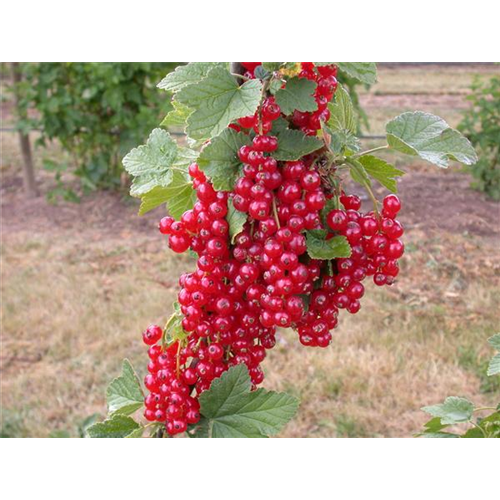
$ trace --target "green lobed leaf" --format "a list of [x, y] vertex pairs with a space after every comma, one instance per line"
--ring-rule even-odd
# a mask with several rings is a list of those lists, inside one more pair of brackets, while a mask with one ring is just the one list
[[129, 360], [124, 359], [122, 369], [122, 374], [111, 382], [107, 389], [107, 396], [108, 412], [111, 414], [118, 413], [126, 415], [130, 415], [143, 406], [144, 400], [144, 395], [138, 378]]
[[272, 134], [279, 137], [279, 134], [288, 129], [289, 123], [286, 119], [280, 116], [280, 117], [273, 122]]
[[157, 185], [166, 186], [171, 182], [173, 173], [171, 168], [177, 156], [178, 150], [176, 142], [172, 139], [169, 133], [159, 128], [155, 128], [151, 133], [146, 144], [133, 149], [124, 157], [123, 162], [124, 167], [127, 172], [134, 177], [130, 192], [132, 196], [139, 196], [146, 193]]
[[498, 333], [489, 338], [488, 341], [490, 344], [492, 346], [498, 351], [500, 352], [500, 333]]
[[157, 422], [152, 425], [151, 424], [147, 427], [140, 426], [129, 434], [128, 435], [129, 438], [136, 437], [140, 437], [145, 436], [149, 437], [153, 436], [157, 434], [163, 430], [165, 430], [165, 422]]
[[276, 101], [280, 107], [282, 112], [286, 115], [292, 114], [294, 110], [305, 112], [312, 112], [318, 109], [317, 103], [314, 97], [314, 93], [317, 86], [316, 82], [303, 78], [294, 77], [288, 80], [285, 87], [278, 90], [275, 95]]
[[180, 304], [176, 301], [173, 305], [174, 311], [168, 320], [165, 326], [164, 331], [164, 337], [162, 340], [167, 343], [170, 343], [177, 340], [182, 340], [186, 338], [187, 334], [184, 330], [182, 325], [182, 321], [184, 317], [182, 313], [180, 308]]
[[357, 80], [362, 83], [369, 85], [376, 83], [377, 79], [377, 70], [376, 63], [372, 62], [339, 62], [335, 63], [341, 71], [345, 73], [349, 76]]
[[444, 432], [430, 432], [428, 433], [424, 433], [420, 435], [421, 437], [428, 438], [459, 438], [460, 436], [456, 434]]
[[265, 80], [270, 78], [271, 76], [271, 72], [270, 72], [262, 65], [259, 66], [254, 69], [254, 77], [261, 80]]
[[174, 127], [183, 127], [186, 125], [187, 119], [193, 111], [192, 109], [180, 103], [175, 100], [172, 101], [173, 108], [165, 117], [161, 123], [160, 126], [167, 128]]
[[91, 438], [125, 438], [138, 431], [140, 425], [129, 416], [119, 414], [115, 414], [103, 422], [94, 424], [87, 429], [87, 435]]
[[209, 390], [202, 393], [199, 398], [201, 407], [200, 412], [209, 422], [209, 435], [213, 438], [221, 438], [250, 437], [257, 438], [266, 437], [278, 433], [283, 427], [296, 413], [299, 403], [296, 398], [284, 393], [279, 393], [262, 389], [251, 391], [251, 382], [247, 367], [242, 364], [231, 368], [219, 378], [214, 380]]
[[210, 178], [216, 190], [231, 191], [240, 173], [241, 162], [238, 157], [238, 151], [244, 145], [250, 144], [250, 138], [243, 133], [239, 133], [232, 129], [227, 129], [214, 139], [202, 150], [198, 159], [199, 168]]
[[496, 354], [490, 361], [488, 366], [487, 375], [490, 376], [500, 374], [500, 354]]
[[270, 72], [278, 71], [280, 68], [284, 63], [282, 62], [263, 62], [262, 65], [264, 68], [265, 69]]
[[261, 98], [262, 84], [260, 80], [250, 80], [239, 86], [235, 78], [225, 68], [217, 67], [210, 71], [204, 79], [199, 82], [181, 89], [176, 95], [176, 100], [194, 110], [187, 120], [188, 125], [187, 132], [190, 137], [197, 139], [211, 138], [219, 135], [232, 121], [245, 116], [253, 115], [257, 109]]
[[239, 211], [234, 208], [233, 200], [232, 198], [228, 200], [228, 212], [226, 216], [226, 219], [229, 225], [229, 232], [230, 240], [231, 244], [234, 244], [235, 239], [238, 234], [242, 231], [247, 220], [247, 214]]
[[347, 158], [347, 163], [351, 166], [349, 171], [352, 179], [356, 182], [365, 187], [371, 187], [371, 180], [362, 164], [358, 160], [350, 158]]
[[438, 432], [447, 427], [449, 425], [447, 424], [443, 424], [440, 417], [435, 417], [430, 420], [424, 424], [425, 430], [425, 432], [432, 432], [430, 433]]
[[351, 248], [345, 236], [335, 236], [326, 240], [327, 232], [323, 230], [306, 231], [306, 238], [307, 252], [310, 257], [314, 259], [325, 260], [329, 260], [337, 258], [348, 258], [351, 254]]
[[[496, 354], [490, 361], [488, 368], [487, 375], [490, 376], [500, 374], [500, 354]], [[487, 340], [497, 351], [500, 351], [500, 334], [496, 334]]]
[[186, 210], [192, 209], [196, 200], [196, 192], [193, 188], [192, 183], [187, 174], [180, 171], [175, 171], [171, 182], [168, 187], [164, 187], [158, 186], [149, 191], [145, 194], [141, 196], [141, 205], [139, 211], [139, 215], [143, 215], [163, 204], [166, 204], [170, 215], [178, 220]]
[[323, 128], [323, 133], [329, 135], [329, 147], [334, 153], [343, 155], [349, 152], [352, 153], [358, 152], [360, 149], [360, 142], [356, 135], [346, 130], [340, 130], [332, 131], [326, 124]]
[[157, 86], [158, 88], [175, 93], [184, 88], [197, 83], [206, 77], [210, 70], [216, 67], [224, 67], [227, 63], [213, 62], [191, 62], [186, 65], [179, 66], [172, 72], [167, 75]]
[[419, 157], [442, 168], [447, 168], [450, 159], [469, 165], [476, 163], [478, 159], [475, 151], [468, 139], [459, 132], [453, 129], [441, 118], [431, 114], [417, 111], [404, 113], [387, 123], [386, 128], [388, 145], [392, 148], [406, 154]]
[[440, 417], [442, 424], [454, 424], [464, 422], [469, 422], [472, 418], [474, 406], [471, 402], [464, 398], [451, 396], [445, 399], [444, 403], [431, 406], [422, 407], [422, 410], [435, 417]]
[[371, 155], [365, 155], [358, 158], [359, 163], [363, 166], [368, 175], [377, 180], [382, 185], [395, 194], [397, 191], [397, 183], [396, 178], [405, 174], [405, 172], [396, 168], [382, 159]]
[[335, 94], [335, 101], [328, 105], [330, 112], [330, 118], [327, 124], [332, 131], [345, 131], [354, 135], [357, 131], [357, 118], [350, 96], [343, 86], [339, 85]]
[[[283, 82], [279, 79], [271, 79], [269, 86], [269, 92], [273, 95], [274, 95], [282, 88], [283, 84]], [[274, 126], [273, 129], [274, 131]]]
[[323, 142], [314, 137], [308, 136], [301, 132], [302, 131], [285, 129], [277, 134], [278, 140], [278, 149], [273, 154], [274, 158], [279, 161], [294, 161], [323, 147]]
[[487, 438], [500, 438], [500, 412], [497, 411], [484, 418], [480, 419], [479, 426], [483, 429], [486, 434]]

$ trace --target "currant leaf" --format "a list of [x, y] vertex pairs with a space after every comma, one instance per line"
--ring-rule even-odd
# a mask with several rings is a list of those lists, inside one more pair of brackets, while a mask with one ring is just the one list
[[405, 174], [405, 172], [396, 168], [382, 159], [371, 155], [365, 155], [358, 158], [359, 163], [363, 166], [368, 175], [377, 180], [382, 185], [395, 194], [397, 191], [397, 178]]
[[313, 94], [314, 94], [317, 85], [316, 82], [303, 78], [294, 77], [287, 81], [285, 88], [282, 88], [277, 91], [275, 95], [276, 101], [280, 107], [282, 112], [286, 115], [292, 114], [294, 110], [305, 112], [310, 112], [315, 111], [319, 108]]
[[233, 200], [229, 198], [228, 203], [228, 212], [226, 216], [226, 219], [229, 225], [229, 233], [231, 244], [234, 244], [235, 239], [238, 234], [242, 231], [247, 220], [247, 215], [244, 213], [239, 211], [234, 208]]
[[335, 102], [328, 105], [331, 114], [327, 124], [330, 129], [334, 131], [345, 131], [352, 134], [355, 134], [357, 130], [357, 117], [350, 97], [346, 90], [340, 85], [339, 85], [335, 94]]
[[299, 403], [296, 398], [287, 394], [259, 389], [251, 392], [251, 382], [247, 367], [243, 364], [233, 367], [212, 382], [211, 388], [200, 395], [201, 413], [209, 422], [209, 434], [211, 438], [258, 437], [266, 437], [278, 433], [283, 427], [296, 413]]
[[496, 354], [490, 361], [488, 366], [487, 375], [490, 376], [500, 374], [500, 354]]
[[103, 422], [97, 423], [94, 424], [87, 429], [87, 435], [91, 438], [126, 438], [137, 432], [140, 428], [139, 424], [129, 416], [119, 414], [115, 414]]
[[123, 161], [124, 168], [130, 175], [134, 177], [130, 191], [132, 196], [139, 196], [147, 192], [157, 185], [166, 186], [172, 181], [173, 172], [171, 168], [177, 156], [177, 144], [166, 131], [156, 127], [151, 133], [145, 145], [140, 146], [131, 150], [125, 157]]
[[469, 422], [472, 418], [474, 406], [471, 402], [464, 398], [451, 396], [445, 399], [444, 403], [430, 406], [423, 407], [422, 410], [431, 415], [440, 418], [442, 424], [454, 424], [464, 422]]
[[294, 161], [323, 147], [323, 142], [314, 137], [307, 136], [302, 131], [285, 129], [278, 133], [278, 149], [273, 154], [274, 158], [279, 161]]
[[180, 103], [175, 100], [172, 101], [173, 108], [165, 117], [161, 123], [160, 126], [167, 128], [174, 127], [183, 127], [186, 125], [187, 119], [193, 111], [192, 109]]
[[193, 188], [192, 183], [189, 178], [186, 170], [185, 172], [175, 171], [171, 183], [166, 187], [156, 186], [141, 197], [141, 204], [138, 215], [142, 215], [166, 203], [170, 215], [176, 219], [179, 219], [185, 211], [192, 209], [196, 200], [196, 192]]
[[204, 79], [213, 68], [218, 67], [227, 67], [227, 63], [213, 62], [191, 62], [188, 64], [179, 66], [172, 72], [167, 75], [157, 86], [158, 88], [175, 93], [186, 87], [197, 83]]
[[311, 258], [321, 260], [329, 260], [337, 258], [348, 258], [351, 254], [351, 248], [345, 236], [335, 236], [330, 239], [326, 239], [327, 233], [326, 231], [306, 231], [306, 237], [307, 253]]
[[437, 417], [434, 417], [426, 423], [424, 424], [425, 430], [425, 432], [438, 432], [447, 427], [448, 425], [449, 424], [444, 424], [441, 422], [441, 418]]
[[265, 69], [270, 72], [278, 71], [280, 68], [284, 63], [282, 62], [263, 62], [262, 65], [264, 68]]
[[349, 163], [350, 167], [349, 171], [352, 179], [359, 184], [365, 187], [371, 187], [371, 181], [364, 167], [358, 160], [354, 159], [348, 158], [347, 162]]
[[109, 414], [119, 413], [120, 414], [129, 415], [133, 413], [143, 406], [144, 396], [139, 380], [129, 360], [124, 359], [122, 369], [122, 374], [111, 382], [107, 389], [107, 401]]
[[241, 162], [238, 157], [238, 151], [244, 145], [250, 144], [250, 138], [243, 133], [239, 133], [232, 129], [227, 129], [221, 134], [212, 140], [203, 150], [200, 154], [198, 161], [199, 168], [210, 178], [216, 190], [231, 191], [240, 173]]
[[500, 333], [494, 335], [488, 339], [489, 344], [493, 347], [498, 351], [500, 351]]
[[197, 139], [207, 139], [218, 136], [232, 121], [245, 116], [253, 115], [257, 109], [261, 98], [262, 84], [259, 80], [250, 80], [239, 86], [235, 78], [225, 68], [217, 67], [210, 71], [204, 79], [197, 83], [183, 88], [176, 95], [177, 101], [194, 110], [187, 120], [188, 125], [187, 132], [190, 137]]
[[466, 165], [470, 165], [476, 163], [478, 159], [477, 155], [469, 140], [456, 130], [452, 129], [443, 119], [431, 114], [417, 111], [404, 113], [387, 123], [386, 128], [388, 145], [393, 149], [412, 156], [416, 156], [445, 169], [448, 165], [450, 160], [455, 160]]
[[334, 131], [329, 128], [326, 124], [323, 128], [323, 132], [326, 136], [330, 148], [334, 153], [343, 155], [347, 153], [351, 154], [360, 151], [360, 142], [356, 135], [346, 130], [338, 130]]

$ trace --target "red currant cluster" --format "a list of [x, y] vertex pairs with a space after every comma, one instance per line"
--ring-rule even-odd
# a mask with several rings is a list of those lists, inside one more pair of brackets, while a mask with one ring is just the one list
[[309, 308], [297, 324], [300, 342], [304, 345], [326, 347], [331, 341], [331, 330], [337, 326], [338, 309], [344, 309], [353, 315], [360, 310], [360, 300], [365, 290], [362, 281], [368, 276], [372, 276], [376, 286], [391, 285], [399, 272], [397, 260], [403, 255], [404, 245], [399, 239], [403, 234], [403, 227], [395, 218], [401, 207], [399, 199], [393, 194], [384, 198], [382, 214], [378, 216], [372, 212], [365, 214], [359, 212], [361, 205], [360, 198], [354, 195], [348, 196], [344, 195], [339, 197], [344, 209], [334, 209], [327, 214], [327, 225], [331, 231], [327, 238], [342, 235], [346, 237], [351, 247], [351, 257], [330, 261], [331, 271], [322, 277], [321, 285], [311, 293]]
[[[186, 251], [186, 242], [198, 256], [196, 272], [181, 275], [178, 299], [183, 317], [181, 325], [187, 337], [181, 342], [177, 341], [163, 351], [159, 344], [150, 348], [150, 362], [145, 384], [151, 392], [146, 399], [146, 419], [156, 421], [166, 421], [169, 434], [184, 432], [188, 425], [199, 421], [197, 400], [189, 395], [194, 391], [195, 397], [208, 388], [212, 380], [220, 375], [231, 366], [242, 363], [247, 364], [253, 385], [261, 383], [264, 377], [260, 364], [265, 358], [265, 350], [275, 346], [274, 329], [263, 326], [259, 321], [259, 297], [262, 291], [260, 287], [252, 286], [258, 271], [252, 264], [239, 262], [231, 256], [228, 238], [229, 226], [226, 220], [228, 193], [216, 192], [195, 163], [189, 169], [198, 199], [193, 209], [184, 213], [179, 222], [165, 216], [159, 223], [160, 232], [169, 235], [169, 245], [176, 252]], [[152, 326], [144, 334], [144, 341], [150, 345], [161, 341], [162, 333], [161, 328]]]
[[[242, 118], [229, 126], [252, 138], [251, 145], [241, 147], [237, 155], [244, 166], [232, 192], [217, 191], [195, 163], [188, 168], [198, 197], [193, 209], [185, 212], [179, 222], [168, 216], [160, 221], [159, 228], [162, 234], [168, 235], [170, 249], [179, 253], [190, 249], [198, 255], [196, 271], [180, 276], [178, 300], [180, 312], [173, 317], [182, 333], [169, 345], [161, 328], [151, 325], [142, 336], [149, 347], [149, 362], [145, 385], [150, 392], [146, 398], [145, 419], [166, 423], [168, 434], [181, 433], [200, 419], [198, 397], [212, 382], [232, 365], [246, 364], [254, 387], [263, 381], [264, 375], [260, 365], [269, 349], [275, 345], [276, 327], [293, 327], [303, 345], [326, 347], [331, 343], [331, 330], [337, 326], [339, 308], [356, 314], [365, 289], [361, 282], [371, 275], [377, 285], [391, 284], [398, 273], [397, 259], [403, 254], [403, 244], [398, 239], [404, 231], [395, 217], [400, 209], [399, 200], [393, 195], [386, 197], [382, 213], [360, 213], [360, 198], [327, 188], [318, 167], [318, 152], [296, 161], [280, 162], [272, 156], [278, 147], [278, 138], [271, 133], [277, 118], [288, 119], [290, 126], [313, 136], [329, 116], [327, 105], [333, 96], [337, 85], [335, 66], [314, 67], [313, 63], [303, 63], [298, 77], [315, 80], [318, 110], [312, 113], [295, 112], [286, 118], [272, 96], [266, 96], [255, 115]], [[352, 247], [352, 257], [327, 261], [311, 259], [307, 253], [305, 230], [326, 229], [329, 237], [344, 235]], [[230, 200], [236, 210], [246, 214], [247, 220], [232, 244], [226, 217]], [[326, 213], [327, 227], [321, 222], [327, 200], [333, 198], [339, 208]], [[247, 69], [246, 78], [253, 78], [258, 63], [242, 63]]]
[[148, 373], [144, 380], [145, 386], [150, 392], [145, 399], [145, 409], [144, 416], [149, 421], [165, 422], [168, 433], [172, 435], [186, 431], [188, 424], [196, 424], [200, 418], [198, 400], [190, 395], [190, 376], [194, 375], [192, 370], [185, 370], [181, 377], [177, 375], [179, 365], [186, 362], [186, 354], [180, 351], [180, 345], [177, 341], [165, 349], [158, 343], [161, 339], [164, 331], [158, 326], [152, 325], [143, 334], [144, 343], [151, 346], [148, 351], [149, 358]]

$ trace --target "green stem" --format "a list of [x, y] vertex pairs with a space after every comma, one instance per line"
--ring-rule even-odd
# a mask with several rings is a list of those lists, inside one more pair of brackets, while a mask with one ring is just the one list
[[486, 438], [488, 437], [484, 429], [477, 424], [475, 422], [471, 421], [472, 424], [481, 431], [484, 437]]
[[262, 105], [266, 95], [269, 85], [269, 81], [264, 81], [263, 84], [262, 88], [260, 101], [258, 110], [259, 130], [259, 135], [263, 135], [262, 113]]
[[180, 358], [181, 348], [182, 344], [180, 340], [178, 342], [178, 348], [176, 358], [176, 369], [177, 377], [179, 380], [180, 374]]
[[281, 228], [279, 219], [277, 211], [276, 202], [274, 196], [273, 198], [272, 205], [274, 218], [277, 224], [278, 229], [280, 229]]
[[494, 407], [481, 407], [479, 408], [475, 408], [473, 411], [475, 412], [487, 410], [496, 410], [496, 408]]
[[378, 219], [380, 216], [378, 208], [378, 202], [373, 192], [368, 184], [368, 183], [365, 182], [364, 185], [371, 199], [374, 206], [374, 210]]
[[249, 81], [251, 79], [243, 75], [236, 73], [231, 72], [230, 74], [235, 77], [239, 78], [245, 81]]
[[[368, 181], [363, 178], [363, 185], [368, 193], [371, 199], [374, 206], [374, 210], [376, 215], [379, 220], [380, 216], [378, 208], [378, 202], [372, 190]], [[359, 162], [355, 161], [352, 161], [353, 157], [350, 157], [346, 159], [347, 164], [350, 165], [350, 168], [358, 168], [356, 164], [357, 163]], [[362, 168], [363, 168], [361, 164], [360, 166]]]
[[356, 158], [373, 153], [379, 151], [384, 150], [389, 148], [389, 145], [385, 145], [383, 146], [377, 147], [363, 152], [352, 155], [352, 158]]

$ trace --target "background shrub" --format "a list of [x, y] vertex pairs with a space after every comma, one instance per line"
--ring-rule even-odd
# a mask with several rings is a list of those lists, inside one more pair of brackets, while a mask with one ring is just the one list
[[53, 162], [47, 163], [45, 167], [56, 172], [56, 180], [60, 181], [61, 170], [69, 170], [80, 178], [83, 189], [112, 188], [119, 186], [122, 171], [121, 160], [124, 154], [132, 146], [142, 141], [170, 107], [169, 99], [155, 87], [157, 82], [174, 67], [176, 63], [38, 63], [23, 65], [24, 80], [22, 91], [24, 106], [36, 108], [36, 115], [26, 123], [17, 124], [22, 128], [34, 127], [40, 129], [42, 135], [38, 142], [42, 144], [49, 140], [57, 139], [63, 150], [69, 154], [70, 165], [58, 165]]
[[473, 93], [466, 98], [472, 102], [472, 107], [465, 113], [459, 128], [470, 140], [478, 152], [481, 159], [476, 164], [470, 167], [474, 180], [473, 187], [482, 191], [495, 200], [500, 200], [500, 77], [493, 77], [487, 82], [476, 79], [471, 87]]

